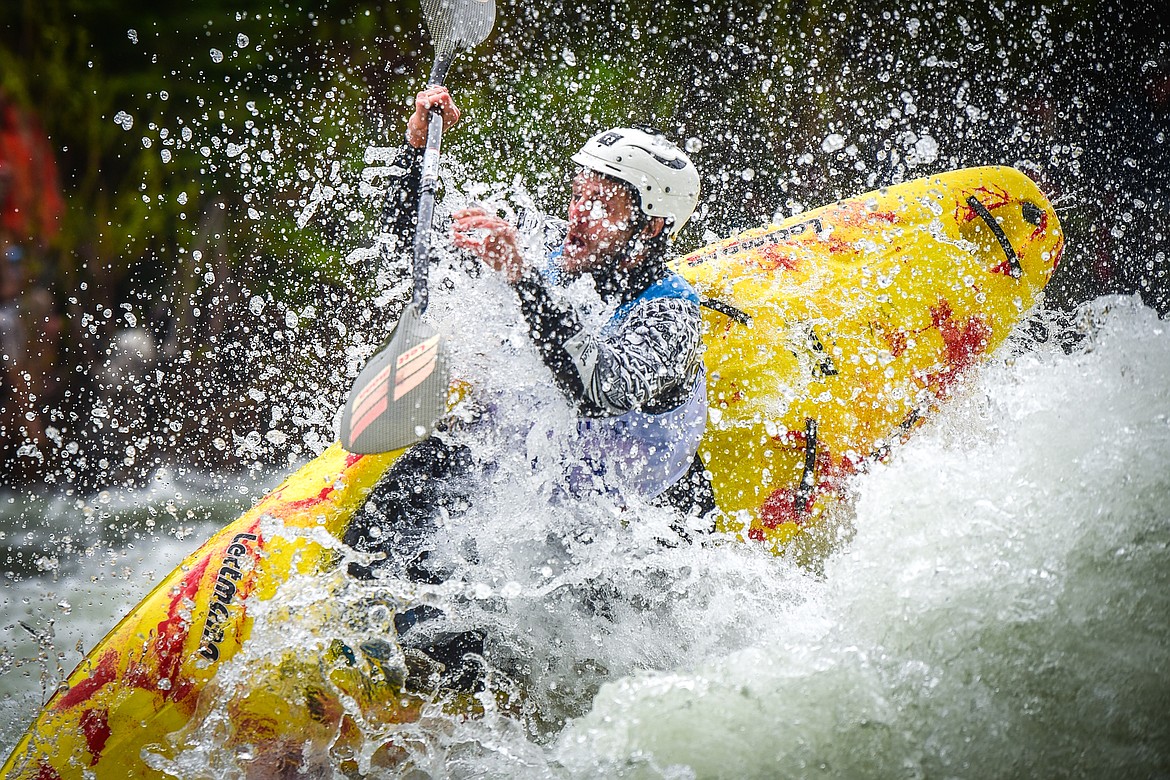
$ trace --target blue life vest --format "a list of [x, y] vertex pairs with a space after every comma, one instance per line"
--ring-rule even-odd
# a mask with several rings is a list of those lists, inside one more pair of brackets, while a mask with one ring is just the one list
[[[577, 473], [571, 476], [571, 484], [576, 490], [587, 486], [580, 484], [583, 478], [602, 490], [614, 487], [650, 498], [660, 495], [685, 474], [693, 461], [705, 428], [707, 413], [707, 398], [705, 372], [701, 362], [688, 399], [674, 409], [656, 414], [635, 410], [613, 417], [581, 418], [578, 425], [583, 458], [592, 475]], [[602, 333], [616, 328], [638, 304], [660, 297], [681, 298], [699, 305], [699, 296], [690, 284], [678, 274], [670, 274], [618, 309]]]

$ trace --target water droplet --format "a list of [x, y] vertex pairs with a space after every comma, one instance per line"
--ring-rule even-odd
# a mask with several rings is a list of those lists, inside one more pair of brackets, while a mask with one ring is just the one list
[[238, 48], [243, 49], [248, 46], [250, 41], [248, 36], [240, 32], [237, 37], [236, 43]]
[[826, 153], [830, 153], [838, 151], [845, 147], [845, 137], [836, 133], [831, 133], [824, 138], [821, 145], [822, 150]]
[[939, 154], [939, 147], [937, 141], [932, 137], [928, 135], [924, 135], [914, 143], [914, 150], [920, 162], [925, 163], [930, 163], [936, 160]]
[[115, 115], [113, 121], [120, 126], [124, 130], [128, 131], [132, 128], [134, 121], [131, 115], [124, 111], [118, 111]]
[[132, 28], [127, 31], [128, 38], [132, 43], [137, 44], [138, 42], [138, 32]]
[[562, 51], [562, 58], [565, 63], [570, 66], [575, 66], [577, 62], [576, 57], [574, 52], [567, 48]]
[[223, 59], [223, 54], [219, 49], [212, 48], [210, 51], [210, 56], [213, 62], [219, 64]]

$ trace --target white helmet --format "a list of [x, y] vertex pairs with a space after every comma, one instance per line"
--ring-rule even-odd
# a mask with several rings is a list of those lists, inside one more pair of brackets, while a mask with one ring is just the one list
[[642, 212], [649, 216], [666, 218], [670, 235], [676, 235], [695, 211], [699, 198], [700, 178], [695, 165], [680, 148], [660, 134], [632, 128], [615, 128], [593, 136], [571, 159], [584, 167], [630, 184], [639, 193]]

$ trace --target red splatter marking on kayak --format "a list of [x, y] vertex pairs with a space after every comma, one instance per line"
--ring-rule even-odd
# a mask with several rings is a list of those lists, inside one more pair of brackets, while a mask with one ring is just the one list
[[1052, 266], [1049, 275], [1054, 271], [1061, 261], [1065, 244], [1063, 236], [1060, 236], [1057, 241], [1051, 252]]
[[54, 768], [42, 760], [38, 764], [38, 771], [35, 777], [35, 780], [62, 780], [60, 773]]
[[315, 496], [288, 502], [284, 505], [286, 509], [296, 510], [303, 509], [315, 506], [328, 500], [330, 496], [335, 490], [334, 484], [332, 483], [324, 488]]
[[53, 705], [53, 709], [60, 710], [71, 708], [88, 700], [104, 686], [115, 680], [117, 673], [117, 662], [118, 658], [116, 650], [111, 649], [104, 653], [88, 677], [84, 680], [72, 686], [60, 696]]
[[[154, 628], [157, 633], [151, 644], [151, 650], [144, 654], [143, 660], [132, 662], [127, 668], [124, 678], [125, 685], [159, 693], [164, 698], [177, 702], [186, 698], [191, 692], [192, 682], [180, 674], [184, 656], [183, 648], [191, 627], [191, 617], [185, 613], [196, 600], [202, 581], [211, 561], [211, 556], [207, 555], [187, 572], [181, 581], [168, 607], [167, 617]], [[169, 684], [163, 687], [158, 686], [163, 679]], [[153, 658], [154, 664], [147, 660]]]
[[953, 309], [948, 301], [940, 298], [938, 306], [931, 308], [932, 323], [943, 339], [946, 354], [945, 359], [946, 366], [941, 370], [927, 375], [927, 383], [938, 386], [940, 392], [944, 393], [957, 376], [968, 367], [976, 363], [980, 355], [987, 349], [993, 330], [979, 317], [973, 316], [964, 323], [960, 323], [955, 320]]
[[[1050, 252], [1051, 267], [1047, 272], [1046, 276], [1050, 276], [1059, 264], [1061, 259], [1064, 247], [1064, 240], [1063, 236], [1057, 236], [1057, 240]], [[1027, 241], [1032, 242], [1042, 238], [1046, 235], [1049, 221], [1049, 211], [1041, 211], [1040, 223], [1030, 235]]]
[[990, 269], [990, 273], [1003, 275], [1012, 276], [1012, 264], [1005, 259], [1005, 260], [994, 266]]
[[[815, 461], [815, 483], [808, 494], [807, 501], [803, 512], [797, 508], [798, 486], [787, 486], [775, 489], [760, 507], [760, 524], [749, 527], [748, 538], [760, 541], [764, 540], [764, 529], [773, 529], [785, 523], [803, 526], [808, 519], [808, 510], [825, 495], [840, 494], [845, 478], [857, 472], [859, 464], [847, 456], [836, 460], [830, 451], [822, 446], [818, 448]], [[807, 433], [797, 430], [772, 439], [783, 441], [786, 446], [804, 448], [807, 441]]]
[[967, 197], [974, 195], [987, 210], [992, 212], [999, 208], [1012, 202], [1012, 198], [1005, 188], [997, 188], [980, 187], [971, 192], [962, 191], [957, 202], [954, 217], [957, 222], [965, 223], [977, 218], [978, 214], [967, 202]]
[[903, 330], [893, 331], [894, 332], [886, 331], [882, 332], [883, 339], [887, 344], [893, 357], [899, 357], [903, 355], [908, 348], [908, 336]]
[[[180, 599], [176, 599], [168, 612], [168, 618], [157, 626], [158, 634], [154, 642], [154, 652], [157, 659], [157, 676], [152, 687], [161, 691], [163, 698], [178, 701], [185, 698], [189, 693], [192, 685], [191, 681], [182, 674], [182, 666], [185, 658], [184, 647], [190, 631], [192, 622], [190, 616], [179, 613], [183, 606]], [[165, 679], [170, 685], [161, 689], [159, 683]]]
[[1049, 219], [1049, 215], [1047, 211], [1041, 211], [1040, 222], [1033, 232], [1029, 235], [1029, 241], [1033, 241], [1044, 235], [1046, 233]]
[[84, 712], [79, 721], [79, 725], [91, 757], [90, 762], [91, 766], [98, 762], [111, 734], [111, 730], [108, 720], [108, 711], [104, 709], [100, 710], [92, 709]]
[[289, 509], [296, 510], [308, 508], [326, 501], [336, 490], [336, 484], [346, 471], [365, 457], [366, 455], [349, 453], [346, 458], [345, 464], [341, 473], [315, 496], [288, 502], [284, 506]]
[[840, 254], [854, 251], [856, 247], [832, 233], [825, 243], [826, 250], [831, 254]]
[[[761, 507], [760, 512], [761, 527], [754, 526], [749, 529], [749, 538], [762, 541], [764, 537], [763, 528], [773, 529], [784, 523], [792, 523], [799, 526], [804, 524], [805, 515], [797, 510], [797, 493], [795, 489], [790, 487], [775, 489]], [[810, 495], [809, 504], [813, 503], [815, 497]]]
[[898, 220], [897, 214], [891, 210], [872, 210], [863, 202], [847, 201], [828, 210], [823, 219], [826, 225], [837, 223], [852, 225], [871, 225], [879, 223], [895, 224]]
[[[333, 481], [319, 492], [317, 496], [283, 503], [285, 507], [296, 509], [314, 505], [327, 499], [335, 489], [333, 485], [342, 477], [345, 472], [365, 457], [363, 454], [347, 453], [345, 461], [341, 471]], [[281, 497], [288, 486], [287, 482], [269, 495], [260, 506], [264, 508], [281, 502]]]
[[800, 263], [800, 258], [793, 254], [791, 247], [780, 244], [773, 244], [763, 248], [757, 256], [745, 259], [745, 265], [767, 271], [784, 270], [794, 270]]

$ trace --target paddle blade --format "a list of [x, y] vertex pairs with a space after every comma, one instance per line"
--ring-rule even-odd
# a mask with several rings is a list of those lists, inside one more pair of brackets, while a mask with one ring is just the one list
[[440, 59], [448, 57], [457, 50], [471, 48], [484, 41], [494, 26], [495, 14], [495, 0], [422, 0], [422, 9], [426, 25]]
[[343, 447], [352, 453], [371, 454], [404, 448], [429, 436], [437, 420], [446, 410], [448, 376], [445, 346], [437, 331], [422, 321], [417, 305], [411, 304], [406, 308], [387, 345], [373, 356], [356, 379], [343, 409], [340, 424], [340, 439]]

